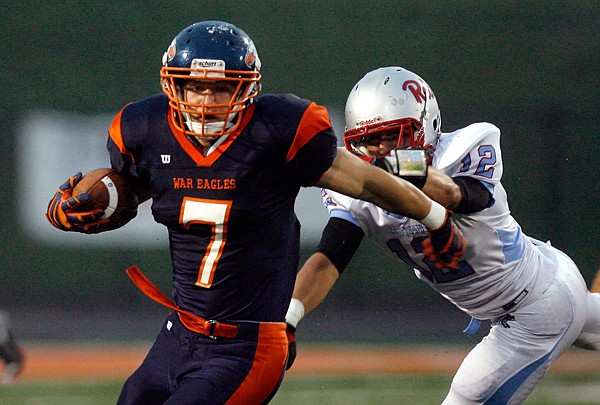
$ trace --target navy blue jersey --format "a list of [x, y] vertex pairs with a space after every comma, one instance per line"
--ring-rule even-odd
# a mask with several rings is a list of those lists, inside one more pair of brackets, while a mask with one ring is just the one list
[[313, 185], [331, 165], [336, 153], [336, 141], [326, 109], [292, 95], [261, 95], [245, 110], [241, 130], [232, 134], [211, 153], [205, 157], [183, 133], [174, 128], [166, 95], [159, 94], [125, 106], [114, 120], [109, 131], [108, 148], [113, 168], [131, 175], [141, 188], [151, 193], [153, 219], [167, 227], [173, 267], [173, 297], [177, 305], [204, 318], [222, 321], [246, 320], [282, 322], [291, 297], [299, 260], [300, 225], [293, 210], [299, 187]]

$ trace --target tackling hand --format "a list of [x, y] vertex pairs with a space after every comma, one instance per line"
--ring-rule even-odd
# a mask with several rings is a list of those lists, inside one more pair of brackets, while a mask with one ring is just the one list
[[288, 340], [288, 357], [286, 366], [286, 370], [290, 369], [294, 362], [297, 355], [297, 351], [295, 334], [296, 328], [287, 323], [286, 329], [286, 333]]
[[447, 211], [446, 215], [446, 219], [442, 225], [436, 229], [429, 231], [429, 237], [423, 241], [424, 255], [435, 263], [436, 267], [441, 270], [445, 268], [456, 269], [460, 260], [466, 249], [467, 240], [459, 229], [451, 219], [451, 211]]
[[95, 210], [84, 212], [74, 212], [78, 207], [89, 200], [89, 194], [85, 193], [75, 196], [72, 195], [74, 186], [82, 179], [82, 173], [80, 172], [73, 176], [60, 186], [54, 197], [50, 201], [47, 210], [46, 217], [51, 224], [58, 229], [65, 231], [71, 231], [85, 233], [89, 234], [98, 233], [108, 229], [109, 219], [102, 219], [104, 212], [101, 210]]

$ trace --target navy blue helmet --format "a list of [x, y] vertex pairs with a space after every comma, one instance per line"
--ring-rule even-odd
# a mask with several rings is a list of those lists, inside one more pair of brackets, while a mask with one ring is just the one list
[[[253, 41], [243, 30], [229, 23], [218, 21], [205, 21], [193, 24], [182, 30], [174, 39], [163, 56], [161, 72], [160, 73], [163, 91], [168, 95], [170, 105], [175, 113], [174, 125], [189, 135], [211, 137], [226, 135], [236, 130], [241, 122], [242, 112], [260, 92], [260, 61]], [[186, 101], [181, 87], [189, 80], [219, 82], [224, 81], [232, 84], [235, 89], [228, 103], [210, 104], [198, 104]], [[211, 115], [227, 116], [224, 120], [214, 122], [209, 119]], [[197, 120], [191, 120], [191, 114], [201, 117]]]

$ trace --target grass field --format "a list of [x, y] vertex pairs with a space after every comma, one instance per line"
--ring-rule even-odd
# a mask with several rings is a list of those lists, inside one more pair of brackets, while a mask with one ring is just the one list
[[[286, 378], [278, 394], [271, 403], [275, 405], [368, 405], [439, 404], [445, 395], [452, 375], [406, 375], [316, 376], [293, 376]], [[94, 405], [115, 404], [122, 382], [113, 380], [68, 382], [70, 381], [20, 382], [12, 385], [0, 386], [0, 403], [4, 405]], [[553, 374], [546, 377], [525, 404], [538, 405], [600, 404], [600, 375], [571, 375]]]
[[[466, 352], [466, 348], [436, 348], [335, 346], [337, 347], [304, 347], [294, 366], [287, 375], [272, 404], [277, 405], [404, 405], [439, 404], [445, 396], [453, 374]], [[139, 363], [147, 350], [147, 344], [135, 345], [60, 344], [46, 345], [26, 345], [27, 363], [24, 372], [15, 383], [0, 386], [0, 405], [94, 405], [115, 404], [123, 382]], [[572, 349], [558, 361], [527, 401], [526, 405], [564, 405], [575, 404], [600, 405], [600, 354]]]

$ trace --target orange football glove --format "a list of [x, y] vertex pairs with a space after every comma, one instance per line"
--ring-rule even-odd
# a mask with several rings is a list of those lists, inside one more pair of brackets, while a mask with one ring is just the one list
[[434, 230], [430, 230], [428, 238], [423, 241], [424, 255], [435, 263], [436, 267], [441, 270], [445, 268], [456, 269], [466, 249], [467, 241], [463, 234], [451, 219], [451, 212], [447, 210], [446, 220], [440, 227]]
[[75, 196], [72, 195], [74, 186], [82, 179], [82, 173], [78, 172], [59, 187], [58, 191], [50, 201], [47, 210], [46, 217], [51, 224], [58, 229], [65, 231], [70, 231], [90, 234], [105, 231], [109, 223], [109, 219], [102, 219], [105, 211], [99, 210], [95, 210], [84, 212], [74, 212], [78, 207], [89, 200], [89, 194], [85, 193]]

